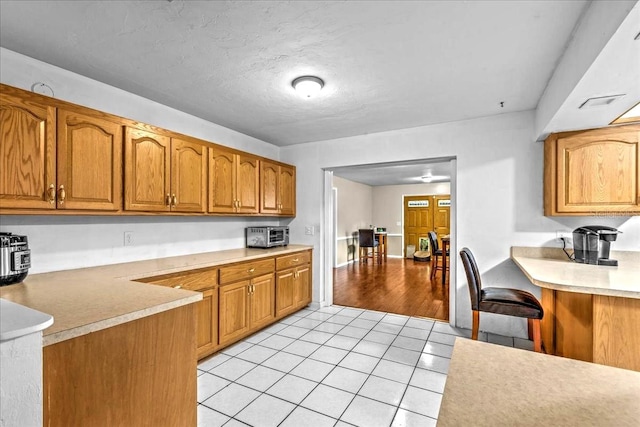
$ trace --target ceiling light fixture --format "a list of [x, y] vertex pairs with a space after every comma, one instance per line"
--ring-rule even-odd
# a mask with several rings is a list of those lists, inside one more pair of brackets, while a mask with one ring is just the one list
[[435, 181], [445, 181], [449, 179], [449, 177], [448, 176], [436, 175], [427, 174], [427, 175], [421, 177], [420, 179], [425, 183], [431, 183]]
[[320, 92], [324, 85], [324, 81], [318, 77], [312, 76], [302, 76], [293, 80], [292, 83], [293, 88], [295, 89], [297, 93], [306, 98], [310, 98], [316, 96]]

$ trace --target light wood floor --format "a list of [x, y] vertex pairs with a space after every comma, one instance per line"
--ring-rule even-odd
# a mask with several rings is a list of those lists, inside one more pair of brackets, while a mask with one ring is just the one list
[[370, 261], [366, 264], [353, 263], [346, 266], [334, 269], [334, 304], [381, 311], [412, 316], [419, 316], [448, 321], [449, 313], [449, 286], [448, 279], [445, 285], [441, 285], [441, 272], [437, 273], [433, 284], [430, 280], [430, 262], [416, 262], [410, 259], [389, 258], [387, 263], [379, 264]]

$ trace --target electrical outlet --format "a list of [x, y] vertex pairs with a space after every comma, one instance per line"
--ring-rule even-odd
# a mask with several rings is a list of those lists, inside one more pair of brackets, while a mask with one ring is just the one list
[[572, 232], [570, 232], [558, 230], [557, 232], [556, 230], [556, 241], [561, 242], [563, 238], [565, 241], [566, 242], [570, 242], [572, 238]]
[[305, 235], [314, 235], [314, 227], [312, 226], [305, 226]]
[[396, 224], [396, 226], [401, 226], [401, 221], [397, 221]]
[[133, 236], [133, 232], [129, 231], [125, 231], [127, 232], [124, 232], [124, 246], [132, 246], [134, 242]]

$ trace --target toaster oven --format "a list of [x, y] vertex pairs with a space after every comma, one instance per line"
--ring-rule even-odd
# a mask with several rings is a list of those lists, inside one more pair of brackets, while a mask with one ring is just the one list
[[246, 227], [246, 248], [267, 248], [279, 246], [287, 246], [289, 243], [289, 227], [285, 226], [261, 226], [257, 227]]

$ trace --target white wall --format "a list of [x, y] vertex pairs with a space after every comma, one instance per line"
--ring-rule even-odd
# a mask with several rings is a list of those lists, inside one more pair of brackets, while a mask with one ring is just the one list
[[[640, 217], [626, 218], [549, 218], [543, 216], [543, 145], [534, 141], [534, 116], [532, 110], [483, 118], [291, 146], [281, 148], [281, 160], [297, 165], [298, 183], [298, 216], [291, 222], [293, 242], [303, 236], [304, 224], [324, 224], [324, 168], [328, 168], [361, 164], [436, 158], [456, 158], [457, 177], [452, 181], [451, 194], [457, 204], [453, 220], [457, 221], [452, 243], [452, 254], [465, 245], [474, 251], [486, 286], [497, 285], [516, 287], [531, 291], [539, 296], [539, 290], [532, 286], [509, 259], [510, 246], [558, 246], [554, 241], [556, 230], [571, 230], [579, 225], [598, 223], [618, 227], [624, 232], [615, 244], [617, 250], [640, 250]], [[455, 305], [455, 324], [467, 328], [471, 326], [470, 303], [462, 266], [456, 261], [455, 282], [451, 283], [454, 293], [451, 303]], [[325, 289], [324, 256], [324, 234], [331, 230], [322, 230], [314, 236], [306, 236], [307, 243], [315, 245], [314, 269], [314, 301], [324, 302]], [[525, 336], [526, 327], [524, 320], [494, 315], [483, 316], [481, 329], [510, 336]]]
[[[3, 215], [0, 219], [0, 231], [28, 235], [32, 254], [32, 267], [29, 273], [34, 273], [217, 250], [244, 247], [244, 227], [259, 224], [279, 224], [275, 218], [163, 217], [120, 217], [80, 216], [76, 217]], [[43, 82], [52, 87], [56, 98], [228, 146], [274, 159], [279, 157], [278, 147], [113, 87], [5, 49], [0, 47], [0, 79], [2, 83], [27, 90], [36, 82]], [[124, 231], [134, 231], [134, 246], [124, 247]]]

